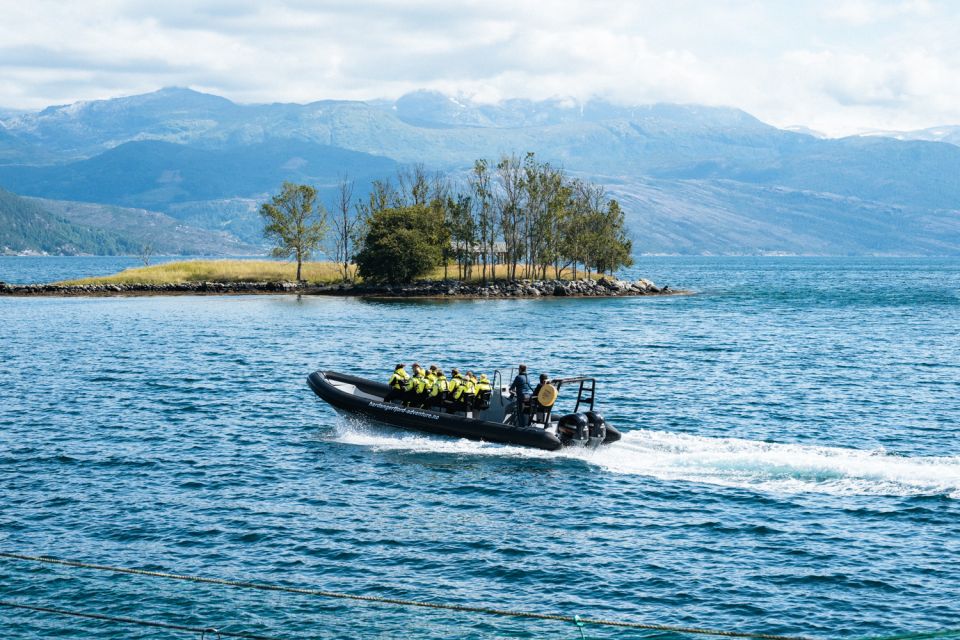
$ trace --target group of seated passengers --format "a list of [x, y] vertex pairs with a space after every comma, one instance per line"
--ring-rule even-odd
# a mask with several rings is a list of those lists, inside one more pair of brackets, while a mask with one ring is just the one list
[[432, 365], [426, 371], [416, 363], [412, 363], [413, 375], [409, 374], [405, 369], [405, 365], [401, 363], [397, 365], [388, 382], [389, 392], [384, 398], [385, 402], [400, 401], [403, 406], [439, 410], [445, 409], [450, 413], [461, 411], [466, 412], [485, 409], [489, 407], [492, 386], [486, 374], [481, 374], [478, 379], [471, 370], [462, 376], [456, 368], [452, 368], [449, 381], [440, 367]]

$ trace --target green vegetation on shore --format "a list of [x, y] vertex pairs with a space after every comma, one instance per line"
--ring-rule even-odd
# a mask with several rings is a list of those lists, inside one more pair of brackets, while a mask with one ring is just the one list
[[371, 282], [402, 283], [424, 275], [437, 265], [455, 268], [458, 279], [469, 279], [478, 273], [481, 281], [486, 282], [494, 265], [509, 265], [509, 279], [558, 279], [563, 270], [605, 273], [632, 264], [632, 243], [625, 225], [625, 216], [617, 200], [608, 198], [603, 187], [581, 179], [569, 177], [563, 169], [537, 160], [532, 152], [524, 156], [504, 155], [494, 166], [485, 159], [477, 160], [464, 185], [441, 175], [429, 177], [420, 165], [398, 173], [396, 187], [389, 181], [373, 181], [368, 201], [357, 206], [359, 219], [352, 247], [359, 274]]
[[[443, 268], [445, 278], [454, 266], [458, 280], [469, 281], [478, 274], [480, 282], [496, 279], [495, 266], [508, 265], [508, 279], [559, 279], [564, 271], [610, 273], [631, 264], [632, 243], [625, 228], [625, 216], [617, 200], [607, 197], [602, 187], [578, 178], [570, 178], [563, 169], [537, 160], [532, 152], [523, 157], [503, 155], [493, 170], [487, 160], [478, 159], [464, 185], [438, 173], [431, 178], [420, 164], [398, 172], [396, 186], [388, 180], [374, 180], [367, 201], [351, 204], [354, 183], [341, 177], [333, 222], [333, 241], [327, 251], [341, 267], [341, 282], [360, 276], [369, 283], [404, 284], [427, 276], [438, 267]], [[259, 208], [265, 222], [264, 235], [274, 242], [273, 256], [293, 258], [297, 264], [295, 280], [310, 279], [301, 275], [301, 264], [322, 247], [329, 227], [329, 217], [313, 186], [284, 182], [281, 191]], [[351, 261], [356, 264], [355, 274], [348, 268]]]
[[[189, 260], [127, 269], [117, 274], [66, 281], [56, 284], [67, 285], [123, 284], [169, 284], [193, 282], [217, 282], [221, 283], [294, 281], [296, 277], [296, 263], [264, 260]], [[316, 285], [338, 283], [342, 281], [340, 267], [335, 262], [303, 262], [301, 276], [309, 283]], [[425, 275], [426, 279], [441, 280], [444, 276], [442, 266]], [[508, 275], [508, 265], [497, 265], [496, 279], [506, 279]], [[573, 275], [571, 270], [566, 270], [561, 277], [569, 280]], [[479, 272], [466, 281], [479, 282]], [[355, 267], [350, 265], [351, 275], [355, 275]]]

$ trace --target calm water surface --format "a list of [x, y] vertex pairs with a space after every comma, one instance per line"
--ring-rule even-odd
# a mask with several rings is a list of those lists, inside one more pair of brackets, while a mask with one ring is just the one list
[[[692, 259], [645, 258], [632, 274], [701, 292], [692, 298], [425, 302], [259, 296], [71, 299], [0, 299], [0, 549], [113, 564], [397, 597], [642, 621], [845, 638], [960, 626], [960, 264], [949, 260]], [[598, 452], [557, 454], [393, 432], [339, 419], [306, 388], [305, 375], [321, 366], [386, 379], [394, 362], [411, 360], [488, 371], [523, 360], [552, 374], [596, 374], [602, 412], [626, 434], [620, 443]], [[565, 625], [276, 595], [0, 560], [2, 599], [284, 637], [575, 638], [580, 634]], [[170, 633], [0, 609], [0, 627], [7, 637], [166, 638]], [[588, 628], [589, 638], [640, 637], [623, 631]], [[66, 263], [49, 281], [83, 267]]]

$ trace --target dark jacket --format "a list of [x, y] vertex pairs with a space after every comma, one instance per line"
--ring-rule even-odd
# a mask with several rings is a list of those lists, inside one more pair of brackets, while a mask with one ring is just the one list
[[539, 382], [535, 389], [533, 391], [533, 397], [539, 397], [540, 392], [542, 389], [545, 383], [543, 382]]
[[531, 397], [533, 394], [533, 390], [529, 382], [527, 374], [518, 374], [515, 378], [511, 385], [510, 390], [517, 396], [525, 399]]

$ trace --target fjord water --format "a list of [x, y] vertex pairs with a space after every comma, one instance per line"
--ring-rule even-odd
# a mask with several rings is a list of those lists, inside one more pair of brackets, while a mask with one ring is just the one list
[[[829, 637], [854, 637], [960, 626], [960, 271], [957, 261], [928, 259], [644, 258], [631, 275], [698, 291], [691, 297], [477, 301], [380, 301], [282, 296], [1, 299], [0, 546], [4, 551], [393, 597], [641, 621]], [[413, 360], [487, 371], [523, 360], [552, 374], [596, 374], [601, 411], [625, 433], [622, 442], [599, 451], [554, 453], [400, 433], [339, 418], [304, 385], [308, 372], [323, 367], [385, 379], [395, 362]], [[0, 560], [5, 600], [285, 637], [572, 638], [580, 634], [563, 624], [409, 609], [191, 584]], [[9, 637], [169, 637], [169, 633], [4, 610], [0, 619]], [[637, 636], [617, 629], [587, 628], [587, 638]]]

